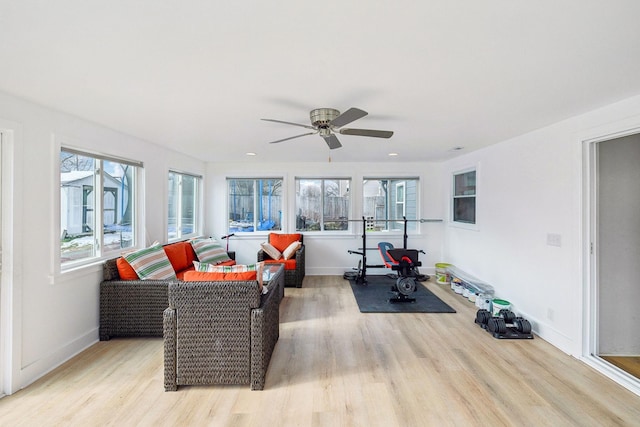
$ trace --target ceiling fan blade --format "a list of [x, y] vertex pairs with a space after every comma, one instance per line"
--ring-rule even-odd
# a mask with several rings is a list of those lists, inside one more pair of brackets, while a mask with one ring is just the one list
[[269, 142], [272, 144], [281, 142], [297, 138], [305, 136], [310, 135], [316, 134], [318, 132], [310, 132], [308, 133], [302, 134], [286, 138]]
[[361, 118], [367, 115], [368, 113], [364, 111], [357, 108], [350, 108], [331, 121], [330, 124], [335, 127], [341, 127], [345, 125]]
[[292, 125], [306, 128], [315, 130], [316, 128], [313, 127], [313, 126], [296, 123], [278, 120], [272, 119], [262, 119], [260, 120], [284, 124]]
[[346, 129], [340, 129], [339, 132], [340, 134], [351, 135], [372, 137], [383, 138], [389, 138], [393, 135], [393, 131], [376, 130], [366, 129], [354, 129], [348, 128]]
[[342, 145], [339, 141], [335, 134], [330, 134], [326, 136], [322, 136], [325, 141], [331, 150], [332, 149], [336, 149], [342, 147]]

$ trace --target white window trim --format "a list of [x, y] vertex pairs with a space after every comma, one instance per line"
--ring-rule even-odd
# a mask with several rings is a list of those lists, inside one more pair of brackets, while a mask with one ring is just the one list
[[[61, 231], [60, 178], [59, 155], [62, 150], [90, 156], [98, 159], [124, 163], [137, 167], [135, 177], [136, 188], [133, 196], [134, 210], [134, 219], [136, 226], [133, 246], [126, 249], [131, 250], [139, 249], [144, 241], [144, 226], [141, 197], [144, 193], [143, 184], [143, 162], [135, 161], [117, 156], [110, 155], [83, 148], [71, 138], [61, 137], [52, 134], [53, 143], [51, 144], [52, 156], [52, 192], [55, 196], [52, 204], [54, 211], [51, 217], [52, 223], [50, 229], [52, 230], [51, 239], [53, 250], [52, 262], [49, 277], [49, 284], [54, 284], [65, 279], [84, 275], [94, 270], [105, 260], [114, 257], [117, 251], [111, 251], [107, 253], [103, 253], [99, 256], [67, 263], [63, 267], [61, 263], [60, 240]], [[95, 210], [97, 210], [97, 205], [103, 203], [97, 197]], [[102, 233], [99, 239], [99, 243], [102, 247], [103, 238]]]
[[[406, 216], [406, 181], [416, 181], [416, 217], [421, 218], [420, 212], [421, 202], [422, 180], [420, 176], [413, 175], [406, 175], [406, 176], [395, 174], [387, 176], [380, 176], [372, 174], [368, 175], [363, 175], [360, 179], [361, 188], [360, 189], [361, 213], [364, 209], [363, 204], [363, 194], [364, 190], [362, 184], [366, 180], [403, 180], [403, 183], [395, 183], [396, 186], [401, 185], [405, 185], [404, 200], [404, 209], [403, 207], [404, 216]], [[403, 225], [398, 229], [393, 229], [387, 226], [387, 230], [381, 230], [379, 231], [371, 230], [366, 231], [368, 235], [400, 236], [404, 236], [404, 224], [402, 220], [399, 221], [393, 220], [393, 222], [398, 222]], [[421, 226], [422, 222], [417, 222], [416, 226], [414, 230], [410, 230], [406, 233], [411, 236], [419, 236], [421, 233]], [[389, 202], [395, 204], [395, 200]]]
[[[175, 169], [169, 169], [167, 173], [167, 180], [170, 173], [178, 175], [180, 180], [179, 184], [181, 189], [182, 180], [184, 176], [190, 176], [197, 179], [197, 183], [196, 192], [197, 202], [194, 210], [195, 214], [193, 232], [188, 234], [182, 234], [174, 238], [169, 239], [168, 232], [168, 210], [169, 190], [168, 185], [166, 190], [167, 198], [167, 214], [165, 226], [165, 230], [167, 231], [167, 238], [169, 243], [197, 237], [202, 235], [203, 223], [203, 196], [204, 192], [203, 183], [203, 177], [198, 174], [180, 171]], [[182, 197], [180, 197], [178, 201], [178, 217], [176, 220], [176, 224], [180, 224], [182, 208]], [[183, 192], [180, 188], [180, 194]]]
[[281, 180], [281, 196], [282, 202], [281, 209], [282, 215], [280, 227], [280, 230], [256, 230], [248, 232], [235, 232], [234, 239], [239, 238], [255, 236], [266, 236], [270, 233], [285, 233], [287, 220], [285, 213], [287, 204], [286, 196], [287, 192], [287, 182], [284, 176], [280, 175], [269, 176], [271, 175], [249, 176], [225, 176], [225, 225], [223, 229], [225, 234], [229, 234], [229, 224], [228, 226], [230, 197], [229, 190], [229, 180], [250, 180], [254, 181], [254, 198], [253, 202], [254, 206], [254, 212], [257, 212], [257, 201], [255, 195], [257, 191], [256, 185], [258, 180]]
[[[353, 177], [337, 177], [333, 176], [325, 177], [308, 177], [296, 176], [293, 181], [294, 191], [294, 198], [293, 202], [294, 214], [292, 218], [292, 226], [295, 233], [307, 233], [320, 236], [337, 235], [342, 236], [346, 234], [354, 234], [352, 224], [351, 218], [347, 219], [347, 230], [324, 230], [324, 202], [325, 196], [324, 192], [325, 188], [325, 181], [330, 180], [345, 180], [349, 182], [349, 214], [353, 215], [353, 205], [354, 201], [353, 192], [353, 185], [354, 181]], [[313, 231], [301, 230], [297, 231], [296, 214], [297, 209], [296, 202], [296, 185], [298, 180], [321, 180], [321, 206], [322, 210], [321, 215], [321, 230]]]

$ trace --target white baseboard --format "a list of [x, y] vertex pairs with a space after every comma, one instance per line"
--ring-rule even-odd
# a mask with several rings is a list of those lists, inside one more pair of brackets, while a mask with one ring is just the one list
[[21, 389], [26, 387], [53, 370], [99, 341], [98, 340], [98, 328], [94, 328], [76, 339], [56, 349], [51, 353], [45, 357], [38, 360], [22, 368], [20, 372], [19, 388]]

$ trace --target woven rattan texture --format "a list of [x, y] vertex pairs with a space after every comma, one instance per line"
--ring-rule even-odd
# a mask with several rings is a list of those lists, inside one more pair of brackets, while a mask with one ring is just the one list
[[279, 269], [268, 284], [269, 292], [262, 296], [255, 281], [221, 282], [182, 282], [169, 285], [169, 307], [164, 313], [165, 369], [165, 391], [175, 391], [179, 385], [216, 384], [250, 384], [252, 389], [263, 389], [265, 377], [272, 352], [279, 337], [279, 308], [284, 285], [283, 269]]
[[163, 333], [162, 313], [168, 305], [168, 287], [169, 281], [149, 280], [141, 281], [142, 280], [124, 281], [119, 279], [115, 259], [105, 261], [103, 269], [105, 279], [100, 285], [100, 323], [99, 334], [100, 340], [108, 340], [112, 337], [146, 336], [161, 337]]

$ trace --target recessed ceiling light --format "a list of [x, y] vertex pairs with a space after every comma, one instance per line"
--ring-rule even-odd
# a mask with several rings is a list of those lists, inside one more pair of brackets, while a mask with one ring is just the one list
[[256, 156], [256, 153], [254, 152], [247, 152], [246, 155], [249, 156]]
[[388, 153], [388, 156], [393, 157], [398, 156], [398, 153], [392, 152], [393, 153]]

